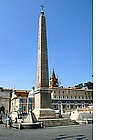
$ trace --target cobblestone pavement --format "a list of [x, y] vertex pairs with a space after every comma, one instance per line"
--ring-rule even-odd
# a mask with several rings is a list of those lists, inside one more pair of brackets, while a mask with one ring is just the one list
[[6, 128], [3, 124], [0, 124], [0, 139], [3, 140], [92, 140], [93, 138], [93, 124], [89, 124], [75, 125], [64, 126], [54, 127], [48, 127], [44, 129], [45, 128], [37, 129], [26, 129], [20, 130], [11, 128], [11, 129]]

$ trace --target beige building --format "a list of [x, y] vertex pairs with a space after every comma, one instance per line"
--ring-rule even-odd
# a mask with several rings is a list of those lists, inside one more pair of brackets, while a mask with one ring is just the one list
[[61, 104], [63, 107], [63, 109], [76, 109], [78, 106], [78, 108], [82, 108], [87, 107], [93, 104], [93, 100], [92, 95], [93, 95], [93, 91], [88, 89], [79, 89], [71, 87], [69, 88], [61, 88], [57, 87], [59, 88], [54, 88], [50, 89], [52, 90], [51, 96], [52, 98], [52, 102], [53, 108], [58, 109], [60, 109]]
[[12, 89], [8, 89], [6, 88], [0, 87], [0, 112], [3, 113], [9, 113], [10, 112], [11, 102]]
[[84, 88], [68, 87], [70, 88], [59, 87], [58, 79], [59, 78], [55, 76], [55, 73], [53, 69], [52, 76], [50, 79], [51, 99], [52, 97], [52, 105], [54, 109], [59, 109], [63, 108], [65, 110], [72, 109], [76, 109], [77, 107], [80, 108], [84, 108], [90, 106], [94, 105], [93, 104], [93, 90], [91, 89]]

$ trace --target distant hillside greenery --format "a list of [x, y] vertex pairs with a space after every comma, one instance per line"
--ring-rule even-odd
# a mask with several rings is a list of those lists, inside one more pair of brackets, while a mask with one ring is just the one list
[[93, 83], [89, 81], [90, 82], [83, 83], [85, 84], [81, 83], [77, 85], [75, 85], [75, 87], [80, 88], [87, 87], [89, 89], [93, 89]]

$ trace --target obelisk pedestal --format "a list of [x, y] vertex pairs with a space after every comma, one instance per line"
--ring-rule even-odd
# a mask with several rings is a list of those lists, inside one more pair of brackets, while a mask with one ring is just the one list
[[47, 43], [46, 32], [46, 16], [45, 18], [43, 7], [42, 9], [39, 20], [38, 40], [38, 57], [37, 74], [37, 88], [35, 92], [35, 110], [34, 108], [33, 112], [38, 120], [52, 118], [56, 118], [54, 110], [50, 109], [52, 108], [51, 93], [51, 91], [49, 89], [49, 78], [48, 61]]
[[54, 110], [51, 109], [51, 103], [52, 105], [51, 100], [51, 94], [49, 89], [45, 89], [41, 88], [42, 89], [37, 89], [35, 92], [35, 109], [33, 111], [37, 119], [38, 120], [45, 119], [56, 118]]

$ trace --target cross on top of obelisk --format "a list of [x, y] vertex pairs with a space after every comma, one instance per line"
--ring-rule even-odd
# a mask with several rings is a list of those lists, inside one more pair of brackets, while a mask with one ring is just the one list
[[45, 12], [44, 11], [44, 5], [43, 4], [39, 7], [41, 7], [41, 11]]

